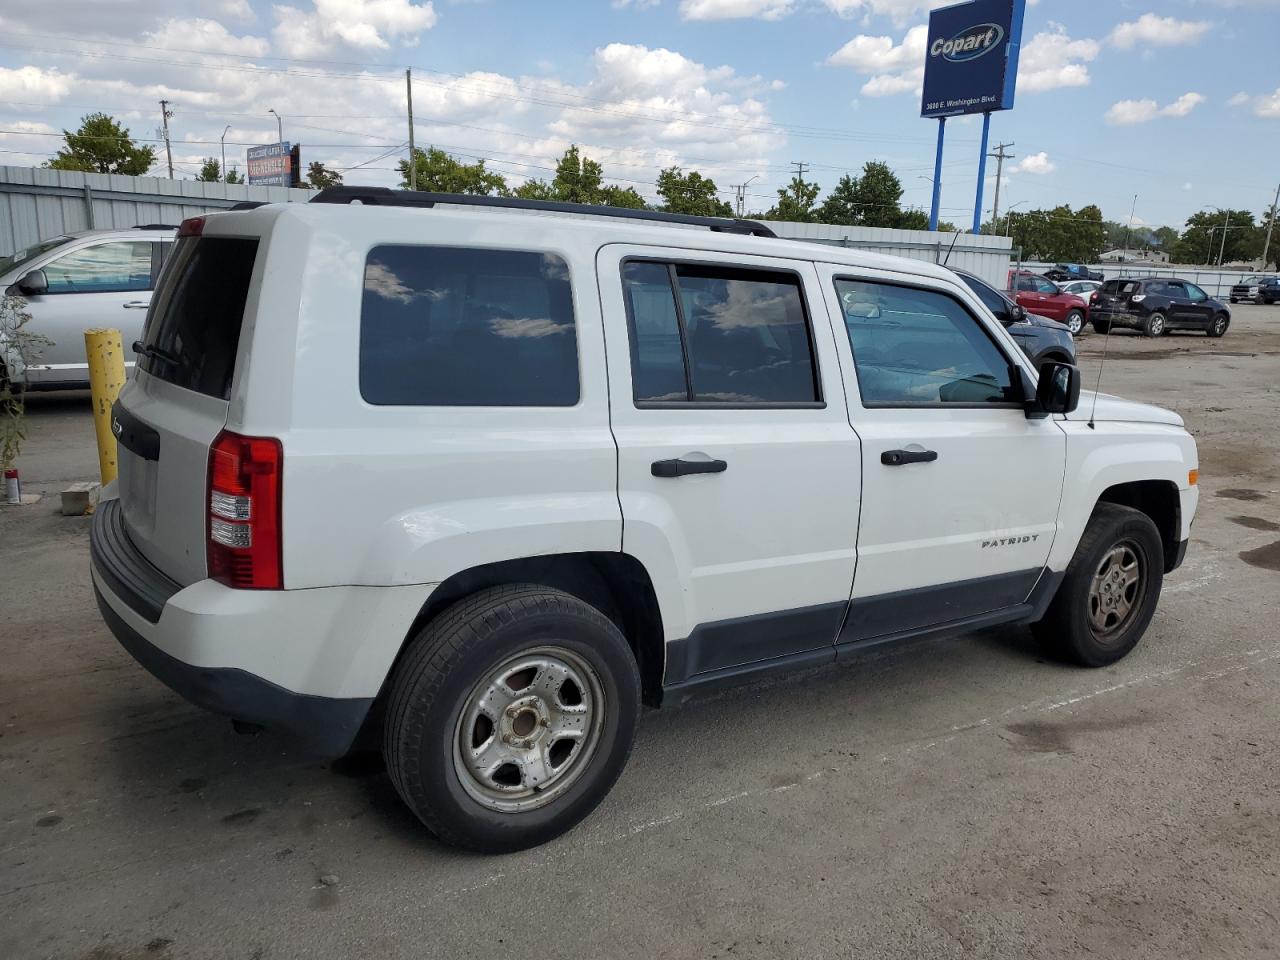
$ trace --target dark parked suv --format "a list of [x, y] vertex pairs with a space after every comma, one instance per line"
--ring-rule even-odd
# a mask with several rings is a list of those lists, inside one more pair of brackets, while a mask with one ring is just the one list
[[1004, 294], [974, 275], [962, 270], [954, 270], [960, 278], [990, 310], [1014, 338], [1027, 356], [1031, 358], [1038, 368], [1047, 362], [1054, 361], [1074, 364], [1076, 360], [1072, 334], [1066, 326], [1053, 320], [1031, 314]]
[[1251, 301], [1258, 304], [1272, 304], [1280, 302], [1280, 278], [1274, 277], [1259, 277], [1255, 276], [1247, 278], [1241, 283], [1235, 285], [1230, 289], [1229, 299], [1232, 304], [1240, 301]]
[[1225, 304], [1209, 297], [1200, 287], [1187, 281], [1173, 278], [1128, 278], [1108, 281], [1093, 296], [1091, 304], [1091, 320], [1095, 330], [1103, 334], [1115, 326], [1139, 330], [1149, 337], [1158, 337], [1171, 330], [1185, 329], [1202, 331], [1211, 337], [1221, 337], [1230, 324], [1230, 310]]

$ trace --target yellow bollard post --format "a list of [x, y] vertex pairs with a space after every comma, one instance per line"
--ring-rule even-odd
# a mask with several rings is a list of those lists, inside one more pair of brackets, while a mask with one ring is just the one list
[[101, 482], [104, 486], [117, 478], [117, 442], [113, 432], [111, 410], [125, 381], [124, 355], [121, 332], [116, 329], [90, 329], [85, 332], [85, 342], [89, 371], [93, 410], [100, 465]]

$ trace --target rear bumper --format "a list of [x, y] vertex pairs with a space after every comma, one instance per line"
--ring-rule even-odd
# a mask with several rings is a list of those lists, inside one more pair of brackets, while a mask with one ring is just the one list
[[386, 587], [345, 586], [281, 591], [237, 590], [207, 579], [182, 587], [151, 565], [129, 539], [117, 500], [107, 500], [95, 512], [90, 538], [91, 574], [103, 619], [124, 648], [156, 677], [191, 702], [206, 709], [291, 734], [316, 754], [336, 756], [348, 751], [431, 589], [429, 585]]
[[201, 667], [184, 662], [166, 653], [131, 626], [113, 607], [95, 582], [95, 594], [104, 621], [127, 652], [154, 676], [189, 702], [212, 712], [255, 723], [290, 734], [306, 751], [328, 757], [341, 756], [349, 750], [373, 703], [373, 698], [343, 699], [312, 696], [293, 692], [238, 668]]

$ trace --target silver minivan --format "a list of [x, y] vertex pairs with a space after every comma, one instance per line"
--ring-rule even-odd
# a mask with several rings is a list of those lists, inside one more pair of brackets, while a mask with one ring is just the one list
[[155, 282], [174, 237], [176, 229], [163, 224], [132, 228], [78, 232], [43, 241], [0, 259], [0, 290], [24, 299], [32, 320], [28, 329], [48, 340], [33, 363], [24, 367], [20, 359], [0, 342], [0, 361], [13, 381], [33, 390], [78, 389], [89, 384], [83, 332], [94, 327], [113, 327], [122, 331], [128, 369], [134, 365], [133, 342], [140, 337]]

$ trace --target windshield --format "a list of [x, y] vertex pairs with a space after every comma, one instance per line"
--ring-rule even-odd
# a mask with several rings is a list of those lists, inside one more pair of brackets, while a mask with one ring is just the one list
[[54, 248], [70, 241], [71, 237], [62, 236], [43, 241], [16, 252], [10, 256], [0, 258], [0, 275], [6, 274], [13, 270], [19, 268]]

